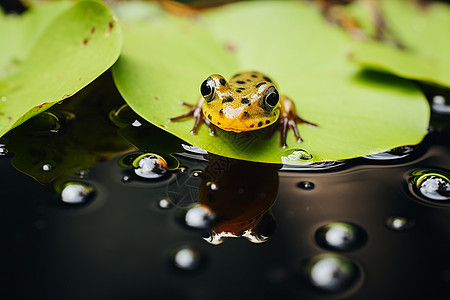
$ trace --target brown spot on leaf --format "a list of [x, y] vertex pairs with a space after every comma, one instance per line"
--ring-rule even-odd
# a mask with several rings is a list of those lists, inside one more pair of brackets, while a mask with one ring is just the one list
[[95, 32], [95, 27], [92, 27], [91, 30], [91, 34], [94, 34]]
[[153, 98], [157, 101], [160, 99], [158, 98], [160, 97], [156, 96]]
[[82, 47], [84, 47], [88, 44], [89, 40], [89, 38], [85, 38], [82, 43]]
[[108, 27], [105, 33], [105, 36], [109, 36], [114, 27], [114, 23], [112, 19], [108, 24]]

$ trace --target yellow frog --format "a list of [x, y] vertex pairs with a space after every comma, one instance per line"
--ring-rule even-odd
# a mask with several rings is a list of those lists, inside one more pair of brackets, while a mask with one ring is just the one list
[[279, 95], [277, 90], [271, 79], [265, 75], [258, 72], [245, 72], [234, 75], [228, 82], [223, 76], [215, 74], [208, 77], [201, 85], [200, 91], [202, 95], [195, 105], [193, 105], [183, 102], [183, 105], [190, 107], [190, 111], [180, 116], [169, 119], [169, 121], [176, 121], [190, 117], [195, 118], [195, 123], [191, 133], [194, 134], [198, 131], [199, 126], [204, 122], [210, 129], [210, 134], [215, 136], [215, 130], [214, 125], [224, 130], [238, 133], [260, 129], [271, 125], [277, 122], [281, 135], [281, 147], [287, 147], [286, 138], [288, 128], [292, 129], [298, 141], [302, 141], [298, 131], [297, 124], [305, 123], [314, 126], [318, 126], [301, 118], [297, 115], [294, 103], [287, 96]]

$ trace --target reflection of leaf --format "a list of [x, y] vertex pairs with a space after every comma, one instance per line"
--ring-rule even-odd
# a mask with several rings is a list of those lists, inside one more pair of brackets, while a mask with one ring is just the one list
[[[385, 44], [373, 42], [361, 43], [356, 44], [353, 57], [358, 62], [367, 67], [385, 70], [403, 77], [431, 82], [450, 87], [450, 6], [442, 3], [432, 3], [425, 8], [421, 8], [411, 1], [386, 0], [381, 1], [383, 14], [387, 20], [387, 24], [393, 31], [401, 42], [405, 45], [406, 49], [402, 50]], [[353, 12], [359, 15], [358, 7]]]
[[[80, 170], [87, 169], [99, 161], [103, 161], [120, 153], [136, 149], [118, 135], [117, 129], [108, 118], [108, 113], [123, 104], [123, 100], [115, 88], [110, 76], [106, 75], [101, 77], [67, 101], [54, 106], [42, 114], [36, 116], [9, 132], [4, 138], [9, 150], [15, 154], [12, 161], [13, 165], [21, 171], [35, 178], [40, 182], [46, 184], [60, 176], [69, 176]], [[43, 171], [44, 164], [48, 164], [52, 167], [50, 171]], [[59, 117], [59, 122], [54, 122], [53, 116]]]
[[[0, 136], [24, 122], [31, 117], [47, 109], [60, 100], [68, 97], [76, 92], [89, 83], [112, 65], [119, 55], [121, 44], [122, 34], [109, 9], [100, 2], [87, 0], [68, 5], [52, 3], [50, 7], [39, 8], [29, 13], [19, 20], [15, 20], [8, 16], [0, 15], [0, 37], [8, 42], [8, 46], [3, 57], [4, 45], [0, 50], [0, 116]], [[17, 25], [16, 29], [12, 29], [13, 25]]]
[[[313, 7], [304, 3], [281, 1], [241, 2], [204, 13], [194, 20], [185, 19], [166, 14], [154, 6], [143, 3], [139, 10], [139, 19], [122, 18], [124, 33], [124, 44], [121, 56], [113, 68], [115, 82], [128, 104], [145, 119], [194, 145], [220, 155], [249, 160], [265, 162], [278, 162], [299, 147], [305, 149], [313, 155], [312, 161], [337, 160], [385, 150], [407, 144], [417, 144], [426, 133], [429, 117], [429, 108], [424, 98], [418, 90], [406, 81], [393, 76], [370, 73], [360, 73], [358, 67], [348, 61], [347, 56], [351, 42], [345, 34], [327, 24]], [[280, 149], [278, 133], [269, 140], [264, 138], [264, 132], [258, 131], [237, 134], [220, 130], [217, 137], [209, 136], [207, 128], [201, 128], [197, 136], [189, 133], [194, 120], [168, 123], [167, 119], [186, 112], [186, 108], [180, 105], [179, 100], [194, 103], [199, 96], [199, 85], [209, 74], [218, 73], [230, 78], [234, 73], [255, 69], [265, 73], [277, 82], [280, 92], [289, 95], [296, 103], [301, 117], [318, 124], [318, 128], [305, 125], [298, 126], [304, 142], [298, 144], [291, 132], [288, 136], [289, 149]]]

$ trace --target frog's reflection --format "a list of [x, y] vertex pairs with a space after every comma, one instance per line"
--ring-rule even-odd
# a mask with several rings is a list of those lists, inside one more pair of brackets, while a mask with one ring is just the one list
[[257, 243], [266, 241], [275, 228], [275, 221], [270, 210], [276, 199], [278, 188], [278, 171], [281, 165], [271, 164], [266, 164], [230, 159], [208, 153], [207, 158], [209, 162], [202, 174], [202, 179], [198, 189], [198, 203], [194, 204], [187, 212], [185, 216], [187, 222], [190, 214], [196, 215], [200, 210], [203, 220], [211, 220], [209, 228], [209, 236], [204, 238], [210, 243], [215, 244], [221, 244], [226, 237], [245, 237], [252, 242]]

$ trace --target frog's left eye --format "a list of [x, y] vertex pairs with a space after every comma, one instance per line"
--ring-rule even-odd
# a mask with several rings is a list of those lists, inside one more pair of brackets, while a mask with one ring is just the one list
[[263, 105], [265, 110], [267, 111], [271, 111], [278, 103], [279, 99], [279, 95], [275, 87], [273, 86], [269, 86], [271, 87], [267, 88], [263, 95]]
[[202, 84], [200, 90], [202, 95], [205, 100], [205, 101], [210, 102], [213, 98], [215, 90], [215, 86], [214, 81], [211, 77], [208, 77]]

